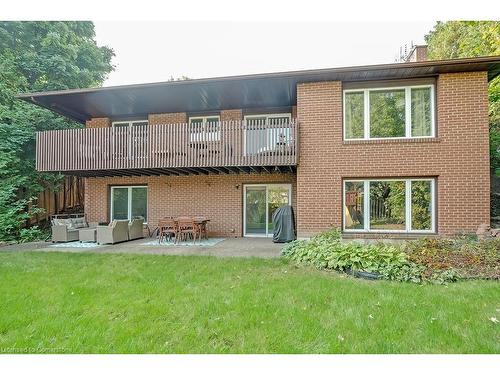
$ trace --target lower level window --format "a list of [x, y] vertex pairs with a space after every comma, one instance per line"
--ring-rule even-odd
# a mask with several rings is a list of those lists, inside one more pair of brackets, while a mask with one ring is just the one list
[[145, 223], [147, 220], [147, 187], [143, 186], [115, 186], [111, 188], [111, 220], [130, 220], [134, 218], [143, 218]]
[[377, 180], [344, 180], [344, 231], [374, 231], [397, 232], [435, 232], [434, 179], [406, 179], [402, 180], [392, 179], [381, 179]]

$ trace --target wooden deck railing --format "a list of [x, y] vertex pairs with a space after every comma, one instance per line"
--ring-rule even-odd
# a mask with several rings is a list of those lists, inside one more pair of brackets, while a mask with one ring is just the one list
[[127, 128], [94, 128], [47, 131], [37, 133], [37, 143], [36, 166], [39, 171], [75, 171], [159, 168], [222, 167], [236, 166], [292, 166], [297, 164], [297, 139], [298, 129], [296, 119], [269, 122], [225, 121], [200, 127], [187, 124], [173, 124], [138, 126]]

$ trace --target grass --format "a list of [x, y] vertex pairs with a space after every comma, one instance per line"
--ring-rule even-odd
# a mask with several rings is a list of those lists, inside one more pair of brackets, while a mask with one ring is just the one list
[[500, 353], [500, 325], [488, 320], [492, 317], [500, 318], [500, 283], [493, 281], [473, 281], [444, 285], [419, 285], [381, 281], [373, 282], [345, 277], [339, 274], [294, 266], [283, 260], [239, 259], [203, 257], [111, 254], [26, 253], [0, 252], [0, 353], [21, 351], [79, 353], [224, 353]]

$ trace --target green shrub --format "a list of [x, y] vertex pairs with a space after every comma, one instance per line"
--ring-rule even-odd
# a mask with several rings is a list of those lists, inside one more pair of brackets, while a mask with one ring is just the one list
[[343, 271], [364, 271], [378, 274], [382, 279], [399, 281], [445, 283], [469, 278], [500, 279], [500, 239], [478, 240], [477, 236], [461, 235], [451, 239], [426, 239], [415, 241], [408, 241], [404, 245], [398, 246], [381, 243], [367, 245], [356, 242], [341, 242], [340, 230], [332, 230], [316, 236], [307, 241], [303, 240], [295, 241], [284, 247], [283, 256], [295, 262], [314, 266], [320, 269], [329, 269]]
[[444, 270], [438, 270], [429, 274], [428, 279], [429, 281], [440, 284], [443, 284], [451, 282], [455, 282], [459, 280], [460, 276], [458, 271], [452, 268]]
[[371, 272], [379, 274], [381, 278], [389, 280], [420, 282], [423, 268], [408, 261], [407, 255], [395, 246], [379, 243], [372, 245], [366, 245], [354, 242], [341, 242], [339, 230], [332, 230], [316, 236], [309, 241], [301, 240], [290, 243], [282, 251], [283, 256], [297, 263], [308, 264], [321, 269], [329, 269], [343, 271], [351, 270]]
[[36, 214], [41, 214], [44, 210], [40, 208], [31, 206], [33, 198], [27, 199], [17, 199], [17, 194], [18, 186], [11, 184], [10, 185], [5, 181], [0, 181], [0, 242], [18, 242], [21, 238], [21, 232], [27, 220], [34, 216]]
[[328, 262], [327, 255], [330, 254], [330, 248], [340, 240], [340, 230], [332, 230], [320, 234], [314, 237], [310, 240], [297, 240], [290, 243], [285, 246], [282, 251], [283, 256], [296, 262], [309, 264], [321, 269], [323, 268], [327, 268]]
[[28, 228], [24, 228], [20, 230], [20, 235], [19, 242], [21, 243], [37, 241], [41, 241], [46, 239], [48, 235], [47, 232], [41, 229], [37, 226], [35, 226]]
[[490, 200], [491, 204], [490, 205], [490, 213], [492, 218], [496, 218], [500, 217], [500, 194], [496, 193], [494, 193], [490, 195], [491, 199]]

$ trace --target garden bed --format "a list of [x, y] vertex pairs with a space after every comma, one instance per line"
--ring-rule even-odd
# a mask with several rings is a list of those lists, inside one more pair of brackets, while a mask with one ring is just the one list
[[500, 280], [500, 239], [479, 240], [465, 236], [452, 239], [429, 239], [418, 241], [410, 241], [404, 246], [404, 250], [407, 255], [409, 260], [425, 267], [424, 276], [426, 278], [430, 277], [437, 272], [455, 272], [458, 279], [489, 279]]
[[372, 280], [381, 279], [401, 281], [446, 283], [463, 279], [500, 279], [500, 239], [478, 240], [473, 236], [462, 236], [451, 239], [427, 239], [415, 241], [408, 241], [400, 245], [390, 245], [383, 243], [367, 245], [354, 242], [343, 242], [340, 238], [340, 231], [332, 230], [314, 237], [310, 240], [295, 241], [283, 248], [283, 256], [295, 262], [312, 265], [320, 269], [330, 269], [348, 273], [354, 276]]

